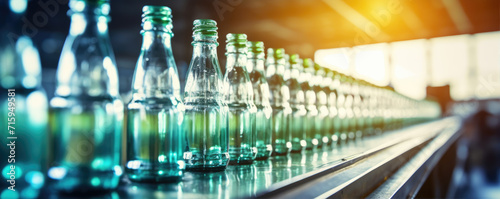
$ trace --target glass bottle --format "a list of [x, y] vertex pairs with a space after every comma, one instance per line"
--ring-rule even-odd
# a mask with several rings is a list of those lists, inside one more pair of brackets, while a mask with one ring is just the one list
[[[287, 130], [288, 123], [287, 119], [291, 113], [291, 109], [289, 103], [290, 96], [288, 87], [286, 85], [282, 75], [285, 71], [284, 49], [268, 50], [273, 52], [268, 53], [268, 58], [269, 60], [266, 73], [267, 78], [270, 89], [271, 104], [273, 112], [272, 118], [273, 128], [273, 155], [285, 155], [289, 153], [291, 149], [291, 136]], [[274, 57], [269, 58], [270, 55]]]
[[183, 105], [180, 94], [180, 85], [176, 66], [171, 47], [172, 28], [171, 9], [164, 6], [151, 6], [147, 5], [143, 7], [142, 24], [143, 29], [141, 33], [143, 37], [141, 52], [135, 70], [132, 86], [132, 98], [127, 107], [127, 153], [126, 172], [130, 180], [139, 181], [163, 181], [180, 180], [185, 165], [182, 158], [183, 152], [183, 137], [180, 131], [183, 117]]
[[330, 117], [332, 122], [331, 129], [332, 137], [331, 135], [332, 144], [335, 145], [339, 144], [341, 131], [341, 123], [338, 100], [340, 87], [340, 79], [338, 74], [340, 74], [337, 72], [332, 70], [328, 70], [326, 76], [332, 80], [331, 85], [330, 83], [330, 88], [329, 101], [328, 99]]
[[223, 99], [224, 95], [223, 82], [217, 55], [218, 38], [216, 21], [208, 19], [198, 19], [193, 22], [193, 53], [190, 65], [188, 70], [184, 92], [185, 113], [182, 127], [187, 144], [183, 157], [186, 163], [186, 169], [193, 171], [218, 171], [225, 170], [229, 162], [228, 146], [229, 142], [227, 128], [227, 114], [228, 108]]
[[264, 56], [265, 58], [264, 49], [264, 43], [259, 41], [255, 42], [250, 41], [247, 43], [248, 49], [247, 57], [248, 57], [247, 69], [251, 83], [253, 84], [254, 102], [257, 108], [257, 109], [253, 130], [255, 134], [257, 153], [256, 160], [267, 160], [273, 151], [272, 144], [272, 110], [269, 99], [269, 86], [265, 77]]
[[[0, 148], [2, 160], [0, 164], [0, 169], [2, 180], [0, 187], [0, 198], [37, 198], [40, 190], [45, 183], [44, 172], [46, 168], [47, 154], [46, 150], [48, 113], [48, 102], [45, 91], [41, 86], [41, 65], [38, 51], [29, 37], [22, 34], [22, 19], [26, 6], [15, 9], [10, 6], [10, 10], [2, 14], [9, 23], [2, 23], [0, 31], [0, 121], [1, 131]], [[27, 1], [20, 0], [16, 3], [27, 5]]]
[[52, 165], [48, 172], [48, 176], [54, 181], [54, 187], [62, 192], [76, 192], [103, 191], [114, 189], [117, 185], [122, 172], [120, 161], [121, 138], [123, 114], [123, 103], [119, 98], [118, 75], [108, 33], [107, 23], [110, 9], [108, 1], [84, 0], [71, 0], [69, 4], [70, 8], [71, 24], [69, 34], [63, 47], [57, 71], [57, 84], [55, 96], [50, 102], [51, 109], [51, 135], [53, 140], [52, 147], [53, 160]]
[[305, 108], [305, 96], [300, 84], [298, 80], [300, 75], [299, 70], [301, 64], [302, 64], [298, 54], [294, 54], [290, 56], [290, 62], [288, 70], [289, 77], [286, 81], [287, 85], [290, 90], [290, 105], [292, 110], [292, 114], [289, 118], [289, 125], [291, 133], [292, 139], [292, 148], [291, 152], [297, 153], [302, 151], [306, 146], [306, 134], [304, 130], [304, 121], [306, 118], [307, 111]]
[[338, 141], [338, 135], [335, 135], [335, 128], [334, 126], [336, 121], [337, 113], [336, 102], [337, 98], [336, 93], [336, 89], [333, 83], [334, 72], [330, 69], [325, 67], [322, 69], [324, 70], [322, 86], [327, 98], [327, 103], [328, 115], [325, 119], [325, 127], [324, 127], [327, 133], [325, 134], [328, 136], [330, 145], [336, 145], [337, 141]]
[[311, 59], [308, 58], [303, 60], [303, 68], [301, 72], [301, 76], [300, 81], [303, 92], [305, 93], [305, 97], [307, 113], [306, 118], [304, 122], [304, 129], [306, 133], [306, 149], [312, 149], [317, 147], [320, 141], [317, 139], [321, 137], [321, 133], [316, 131], [316, 119], [318, 115], [318, 110], [316, 106], [316, 95], [313, 89], [312, 84], [313, 79], [312, 74], [314, 70], [313, 65], [314, 64]]
[[346, 143], [347, 141], [349, 126], [349, 119], [347, 115], [347, 110], [345, 105], [348, 94], [349, 88], [347, 88], [347, 77], [346, 75], [341, 73], [337, 73], [335, 76], [336, 84], [338, 81], [337, 103], [338, 115], [338, 119], [340, 124], [338, 128], [340, 133], [339, 136], [339, 143]]
[[229, 146], [230, 164], [251, 164], [255, 158], [257, 153], [255, 136], [252, 128], [255, 122], [255, 115], [257, 110], [253, 102], [253, 90], [246, 67], [247, 61], [247, 38], [246, 34], [236, 34], [230, 33], [226, 35], [226, 72], [224, 78], [225, 102], [228, 106], [228, 125], [227, 129], [229, 133]]
[[315, 121], [316, 122], [315, 127], [315, 135], [318, 140], [318, 147], [326, 146], [329, 142], [329, 135], [327, 127], [327, 123], [330, 123], [327, 121], [329, 114], [327, 105], [328, 99], [326, 94], [324, 91], [324, 86], [323, 77], [325, 73], [322, 67], [318, 64], [314, 63], [314, 71], [312, 75], [313, 79], [312, 84], [313, 82], [313, 89], [316, 95], [316, 106], [318, 110], [318, 114]]
[[362, 104], [362, 100], [360, 88], [360, 80], [358, 79], [352, 78], [351, 77], [352, 81], [351, 91], [353, 95], [353, 102], [352, 106], [353, 116], [352, 125], [353, 131], [355, 134], [355, 138], [361, 138], [363, 134], [362, 133], [363, 130], [365, 126], [364, 122], [364, 118], [362, 110], [363, 110]]
[[345, 99], [344, 105], [346, 112], [345, 130], [347, 137], [348, 140], [353, 140], [355, 139], [356, 121], [354, 115], [353, 107], [354, 101], [353, 78], [345, 75], [344, 87], [344, 91]]

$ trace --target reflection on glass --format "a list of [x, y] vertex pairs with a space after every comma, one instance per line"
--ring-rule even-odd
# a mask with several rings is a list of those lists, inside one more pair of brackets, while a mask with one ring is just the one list
[[255, 186], [254, 180], [255, 176], [255, 165], [239, 165], [237, 166], [228, 166], [226, 173], [227, 173], [228, 177], [228, 182], [229, 186], [228, 189], [232, 190], [231, 197], [255, 197], [254, 189], [255, 190], [254, 186]]
[[273, 174], [272, 176], [273, 170], [273, 161], [272, 161], [268, 159], [268, 160], [257, 161], [253, 164], [255, 168], [254, 185], [254, 190], [253, 194], [258, 194], [263, 191], [270, 187], [273, 183]]

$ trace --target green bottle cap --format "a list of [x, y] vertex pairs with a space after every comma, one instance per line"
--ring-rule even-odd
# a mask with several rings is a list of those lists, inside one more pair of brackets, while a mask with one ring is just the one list
[[319, 64], [315, 63], [314, 64], [314, 70], [316, 71], [320, 71], [322, 68]]
[[248, 53], [247, 54], [249, 58], [251, 57], [259, 59], [263, 59], [265, 57], [264, 50], [264, 43], [261, 41], [248, 41], [247, 44], [248, 49]]
[[297, 54], [292, 54], [290, 57], [290, 63], [291, 65], [299, 63], [300, 56]]
[[314, 66], [314, 61], [313, 63], [312, 59], [308, 58], [305, 58], [303, 63], [304, 69], [306, 69], [313, 68]]
[[[142, 12], [143, 12], [142, 17], [142, 24], [143, 30], [159, 30], [164, 31], [169, 33], [173, 36], [172, 27], [173, 29], [172, 20], [171, 10], [169, 7], [163, 6], [147, 5], [143, 7]], [[156, 26], [154, 25], [160, 25], [161, 27], [160, 29]]]
[[193, 23], [193, 40], [192, 44], [193, 46], [196, 42], [200, 42], [215, 43], [218, 47], [218, 41], [217, 43], [218, 36], [217, 29], [218, 29], [216, 21], [209, 19], [195, 19]]
[[274, 53], [274, 57], [276, 60], [284, 58], [285, 50], [286, 49], [280, 48], [279, 48], [275, 50]]
[[234, 53], [238, 52], [247, 54], [247, 35], [245, 34], [240, 34], [230, 33], [226, 35], [226, 54], [229, 53]]

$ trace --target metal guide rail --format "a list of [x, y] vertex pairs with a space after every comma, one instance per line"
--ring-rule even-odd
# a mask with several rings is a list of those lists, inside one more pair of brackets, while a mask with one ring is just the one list
[[251, 165], [243, 166], [230, 166], [223, 172], [206, 173], [186, 172], [181, 182], [177, 183], [135, 183], [124, 179], [117, 190], [108, 195], [112, 198], [251, 198], [341, 198], [364, 197], [384, 198], [414, 196], [425, 177], [446, 150], [456, 139], [459, 135], [460, 122], [459, 118], [446, 118], [385, 133], [380, 135], [359, 139], [343, 145], [319, 149], [312, 151], [305, 151], [301, 154], [293, 153], [287, 156], [272, 157], [266, 161], [258, 161]]

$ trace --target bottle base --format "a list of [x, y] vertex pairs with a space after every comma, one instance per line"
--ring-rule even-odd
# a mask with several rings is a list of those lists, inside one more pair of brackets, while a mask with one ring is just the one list
[[186, 171], [193, 172], [216, 172], [225, 171], [227, 167], [226, 165], [224, 166], [192, 166], [188, 166], [186, 167]]

